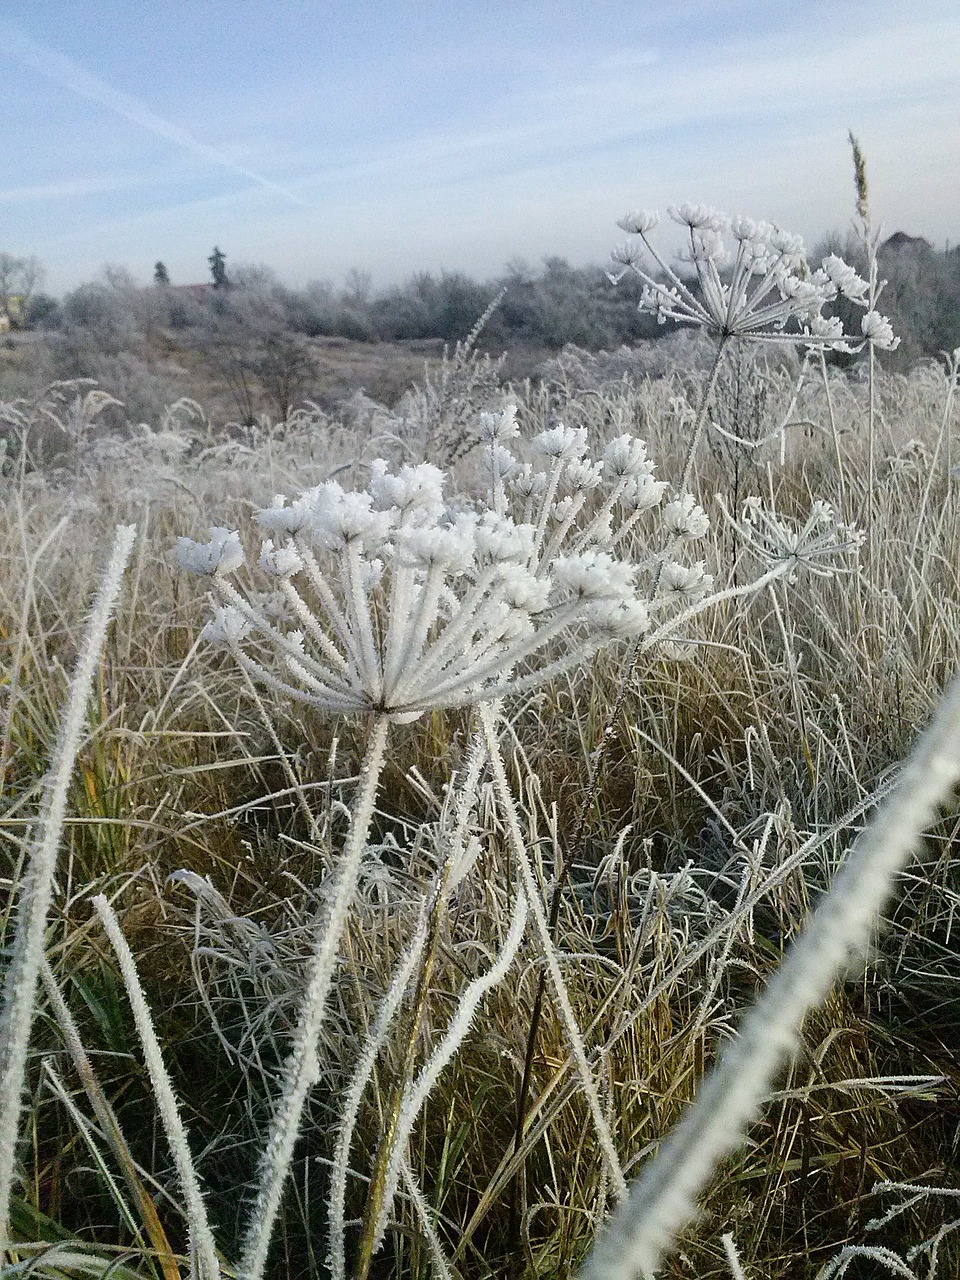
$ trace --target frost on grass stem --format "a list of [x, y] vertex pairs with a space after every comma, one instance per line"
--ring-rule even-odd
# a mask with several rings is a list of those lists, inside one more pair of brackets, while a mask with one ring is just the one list
[[143, 1052], [148, 1074], [166, 1137], [177, 1169], [185, 1204], [191, 1250], [191, 1271], [202, 1280], [218, 1280], [220, 1273], [215, 1244], [193, 1159], [180, 1113], [180, 1106], [166, 1068], [150, 1010], [140, 982], [133, 956], [116, 916], [105, 895], [99, 894], [93, 900], [93, 905], [104, 927], [117, 958]]
[[628, 1280], [653, 1276], [675, 1237], [696, 1213], [696, 1199], [713, 1175], [719, 1160], [738, 1146], [780, 1069], [794, 1052], [805, 1014], [823, 1000], [850, 961], [864, 953], [898, 873], [907, 865], [923, 832], [960, 777], [960, 679], [947, 692], [934, 719], [911, 753], [896, 787], [853, 846], [845, 864], [751, 1012], [676, 1127], [642, 1175], [587, 1260], [582, 1280]]
[[136, 526], [118, 526], [110, 557], [101, 580], [78, 657], [51, 762], [44, 780], [43, 799], [19, 900], [16, 930], [4, 991], [0, 1036], [0, 1267], [5, 1259], [9, 1237], [9, 1210], [28, 1046], [33, 1020], [39, 975], [43, 957], [46, 922], [52, 897], [58, 847], [66, 812], [68, 790], [83, 729], [90, 687], [136, 535]]

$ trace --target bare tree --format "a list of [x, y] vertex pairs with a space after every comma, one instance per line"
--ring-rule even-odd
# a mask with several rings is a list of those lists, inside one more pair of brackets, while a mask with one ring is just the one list
[[45, 274], [42, 264], [35, 256], [19, 257], [0, 251], [0, 320], [5, 321], [5, 327], [18, 328], [24, 321], [28, 304], [35, 289], [42, 283]]
[[286, 292], [267, 268], [241, 267], [235, 271], [231, 293], [222, 295], [206, 309], [204, 320], [194, 331], [194, 341], [221, 376], [232, 394], [241, 422], [250, 426], [264, 403], [276, 420], [284, 421], [316, 374], [316, 360], [308, 341], [293, 330]]

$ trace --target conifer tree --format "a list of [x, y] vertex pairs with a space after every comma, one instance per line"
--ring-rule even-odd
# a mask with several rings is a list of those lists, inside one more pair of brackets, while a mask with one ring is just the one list
[[226, 256], [216, 245], [208, 260], [210, 266], [214, 289], [228, 289], [230, 284], [226, 272]]

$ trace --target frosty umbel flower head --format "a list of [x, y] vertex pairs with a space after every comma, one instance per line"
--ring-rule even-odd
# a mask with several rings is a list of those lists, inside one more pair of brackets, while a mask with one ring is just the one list
[[[639, 309], [655, 315], [660, 323], [670, 320], [704, 328], [718, 338], [748, 337], [754, 340], [801, 342], [819, 348], [868, 343], [889, 348], [896, 343], [884, 317], [864, 321], [862, 334], [848, 339], [836, 318], [822, 315], [823, 307], [841, 295], [858, 306], [868, 306], [869, 286], [850, 266], [831, 253], [814, 272], [809, 268], [801, 238], [768, 224], [740, 216], [732, 218], [705, 205], [687, 204], [669, 208], [670, 217], [686, 231], [686, 246], [681, 258], [693, 267], [695, 284], [668, 265], [648, 237], [659, 220], [654, 213], [634, 212], [619, 220], [618, 225], [636, 238], [614, 250], [612, 256], [620, 269], [610, 276], [615, 282], [632, 270], [645, 285]], [[659, 279], [643, 264], [648, 253], [661, 274]]]
[[861, 530], [840, 520], [830, 505], [821, 501], [814, 502], [806, 519], [802, 524], [795, 524], [763, 506], [758, 498], [749, 498], [744, 505], [741, 522], [727, 514], [727, 519], [739, 532], [744, 542], [766, 567], [784, 565], [790, 568], [786, 579], [791, 582], [800, 568], [817, 576], [828, 577], [855, 571], [857, 555], [865, 538]]
[[[373, 463], [368, 491], [348, 491], [332, 480], [289, 501], [281, 495], [255, 517], [265, 537], [256, 562], [286, 603], [286, 613], [263, 609], [260, 593], [241, 590], [229, 576], [245, 562], [238, 532], [217, 528], [209, 545], [181, 539], [180, 556], [183, 567], [206, 576], [220, 602], [205, 637], [229, 648], [253, 677], [293, 699], [331, 712], [365, 712], [404, 721], [430, 711], [527, 690], [554, 674], [578, 665], [603, 645], [645, 632], [663, 600], [646, 603], [652, 593], [637, 579], [653, 571], [618, 558], [616, 552], [625, 535], [659, 505], [665, 485], [656, 481], [643, 442], [631, 436], [618, 437], [596, 458], [588, 457], [586, 432], [556, 424], [526, 443], [518, 439], [515, 409], [484, 422], [491, 487], [487, 501], [454, 513], [443, 501], [443, 475], [431, 465], [403, 466], [395, 473], [383, 462]], [[706, 531], [705, 516], [693, 508], [670, 514], [691, 539]]]

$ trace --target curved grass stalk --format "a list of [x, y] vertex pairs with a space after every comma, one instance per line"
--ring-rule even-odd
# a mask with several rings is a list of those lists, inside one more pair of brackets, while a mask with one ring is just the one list
[[101, 1087], [82, 1042], [77, 1026], [48, 960], [45, 956], [42, 963], [41, 975], [49, 1004], [92, 1109], [118, 1163], [127, 1186], [140, 1213], [142, 1222], [163, 1273], [164, 1280], [180, 1280], [180, 1272], [153, 1200], [138, 1173], [136, 1165], [115, 1113]]
[[[385, 1169], [385, 1187], [372, 1234], [372, 1255], [379, 1248], [386, 1230], [389, 1211], [396, 1192], [409, 1138], [419, 1113], [443, 1071], [453, 1058], [467, 1034], [485, 996], [503, 980], [512, 965], [523, 938], [529, 912], [527, 894], [521, 889], [515, 903], [508, 932], [496, 961], [486, 972], [469, 984], [462, 996], [445, 1034], [416, 1080], [406, 1091], [396, 1126], [396, 1133], [391, 1149], [391, 1158]], [[362, 1280], [366, 1272], [358, 1266], [353, 1280]]]
[[[441, 927], [450, 890], [462, 866], [467, 840], [468, 824], [476, 802], [478, 784], [486, 759], [486, 749], [481, 735], [474, 734], [463, 782], [453, 793], [454, 805], [453, 831], [428, 904], [424, 925], [425, 932], [420, 951], [421, 962], [410, 1017], [405, 1033], [406, 1041], [402, 1061], [385, 1110], [382, 1135], [373, 1165], [353, 1280], [365, 1280], [369, 1265], [383, 1235], [386, 1218], [396, 1190], [398, 1161], [403, 1157], [413, 1119], [404, 1130], [402, 1117], [408, 1093], [441, 938]], [[472, 991], [471, 986], [461, 1002], [461, 1009]]]
[[361, 1054], [341, 1109], [340, 1125], [332, 1163], [329, 1214], [329, 1249], [327, 1262], [333, 1280], [346, 1280], [345, 1245], [345, 1213], [346, 1185], [350, 1149], [363, 1094], [378, 1055], [383, 1046], [426, 942], [427, 934], [427, 913], [422, 911], [412, 939], [397, 968], [381, 1004], [373, 1029]]
[[218, 1280], [220, 1272], [215, 1243], [195, 1166], [180, 1113], [180, 1106], [166, 1068], [150, 1010], [140, 982], [134, 958], [113, 909], [104, 894], [93, 897], [92, 903], [106, 931], [118, 961], [160, 1116], [182, 1188], [189, 1230], [191, 1268], [201, 1280]]

